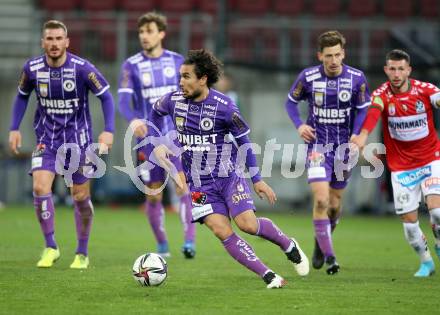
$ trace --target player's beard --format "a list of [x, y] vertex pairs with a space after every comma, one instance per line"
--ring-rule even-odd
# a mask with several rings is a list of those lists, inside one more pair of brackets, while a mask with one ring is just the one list
[[148, 55], [152, 55], [157, 48], [159, 47], [159, 43], [156, 44], [156, 45], [148, 47], [145, 47], [144, 50], [147, 54]]
[[396, 90], [400, 90], [406, 83], [407, 85], [408, 80], [403, 80], [399, 85], [395, 85], [391, 80], [391, 83], [392, 87]]
[[59, 49], [59, 54], [54, 56], [50, 54], [50, 49], [49, 52], [47, 54], [48, 58], [52, 60], [51, 61], [55, 63], [56, 62], [62, 58], [65, 54], [66, 53], [66, 49]]
[[200, 90], [194, 90], [194, 92], [190, 95], [187, 96], [188, 99], [193, 100], [199, 97], [202, 93]]

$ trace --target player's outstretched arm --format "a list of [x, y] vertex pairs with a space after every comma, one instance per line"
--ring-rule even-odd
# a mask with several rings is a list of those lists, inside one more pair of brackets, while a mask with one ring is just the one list
[[271, 205], [274, 205], [277, 198], [275, 193], [271, 187], [266, 183], [262, 180], [261, 180], [253, 184], [255, 191], [261, 199], [266, 198]]
[[105, 123], [104, 131], [98, 136], [98, 141], [100, 145], [99, 152], [100, 154], [107, 153], [109, 149], [111, 149], [113, 143], [114, 121], [114, 102], [111, 94], [108, 90], [102, 94], [98, 96], [101, 101], [104, 119], [104, 125]]

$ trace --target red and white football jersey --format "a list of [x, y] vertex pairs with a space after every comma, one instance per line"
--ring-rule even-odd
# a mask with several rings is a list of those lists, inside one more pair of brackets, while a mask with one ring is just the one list
[[433, 113], [433, 108], [440, 108], [440, 89], [432, 84], [410, 79], [410, 88], [406, 93], [394, 94], [391, 89], [389, 81], [385, 83], [372, 93], [372, 104], [382, 108], [382, 114], [384, 141], [386, 148], [386, 157], [388, 166], [391, 171], [397, 171], [413, 169], [427, 164], [435, 160], [440, 160], [440, 143], [434, 126]]

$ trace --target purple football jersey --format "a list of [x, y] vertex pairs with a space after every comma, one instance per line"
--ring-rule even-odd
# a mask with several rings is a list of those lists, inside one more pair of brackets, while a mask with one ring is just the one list
[[60, 67], [49, 67], [44, 55], [28, 60], [24, 65], [18, 89], [21, 94], [28, 95], [35, 89], [37, 100], [37, 107], [34, 120], [34, 125], [37, 143], [44, 144], [55, 150], [64, 143], [75, 143], [83, 148], [92, 142], [92, 134], [91, 117], [89, 109], [88, 96], [89, 91], [98, 96], [105, 92], [109, 88], [109, 84], [97, 69], [88, 61], [67, 52], [66, 62]]
[[297, 103], [303, 100], [307, 101], [309, 105], [307, 124], [316, 129], [316, 138], [315, 143], [323, 144], [334, 143], [336, 146], [342, 143], [347, 143], [352, 133], [353, 125], [356, 109], [364, 108], [370, 104], [370, 95], [367, 83], [363, 72], [354, 68], [344, 65], [340, 75], [335, 77], [329, 77], [325, 74], [323, 64], [303, 70], [291, 88], [288, 96], [291, 101]]
[[[132, 99], [134, 112], [137, 118], [142, 119], [148, 119], [153, 104], [157, 101], [164, 95], [170, 92], [178, 90], [180, 77], [179, 70], [184, 60], [183, 56], [177, 53], [168, 50], [164, 50], [162, 55], [157, 58], [153, 58], [146, 56], [142, 51], [129, 58], [123, 63], [119, 83], [118, 93], [129, 93], [133, 95]], [[173, 126], [170, 118], [164, 120], [166, 131]]]
[[213, 182], [220, 178], [228, 177], [230, 173], [234, 171], [238, 152], [234, 140], [246, 135], [251, 131], [248, 126], [242, 118], [237, 107], [229, 97], [211, 88], [207, 98], [201, 102], [197, 102], [184, 98], [180, 90], [166, 95], [153, 105], [153, 109], [160, 115], [170, 115], [178, 134], [178, 140], [183, 148], [182, 159], [184, 171], [190, 184], [198, 186]]

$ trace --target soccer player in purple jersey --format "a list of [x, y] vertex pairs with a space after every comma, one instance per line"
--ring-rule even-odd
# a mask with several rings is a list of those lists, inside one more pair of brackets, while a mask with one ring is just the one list
[[[163, 95], [178, 89], [179, 79], [179, 69], [184, 59], [181, 55], [163, 48], [162, 44], [167, 26], [166, 17], [155, 12], [150, 12], [141, 16], [138, 20], [139, 39], [142, 51], [127, 59], [122, 66], [118, 92], [119, 98], [119, 108], [121, 113], [128, 122], [139, 142], [145, 138], [147, 130], [146, 121], [149, 117], [153, 104]], [[193, 258], [195, 254], [194, 242], [195, 238], [195, 224], [191, 222], [191, 201], [180, 159], [174, 157], [173, 162], [181, 179], [181, 185], [176, 185], [176, 192], [180, 199], [180, 207], [179, 212], [184, 231], [184, 243], [182, 250], [185, 258]], [[146, 194], [145, 211], [156, 239], [158, 253], [165, 257], [170, 256], [167, 237], [164, 225], [164, 208], [162, 203], [163, 193]], [[164, 184], [167, 174], [163, 168], [157, 166], [150, 170], [145, 167], [140, 170], [140, 178], [149, 189], [158, 189]], [[147, 165], [146, 161], [152, 152], [152, 145], [147, 144], [138, 149], [138, 164]], [[169, 118], [164, 119], [164, 131], [167, 131], [174, 126]]]
[[[307, 165], [308, 179], [312, 192], [314, 201], [313, 210], [313, 219], [315, 234], [315, 247], [312, 260], [313, 268], [320, 269], [326, 262], [328, 275], [336, 274], [340, 268], [335, 257], [331, 234], [337, 225], [341, 212], [341, 198], [350, 176], [350, 171], [337, 168], [347, 162], [349, 157], [345, 149], [337, 151], [337, 148], [348, 148], [347, 144], [352, 136], [359, 133], [370, 102], [370, 96], [365, 76], [361, 71], [343, 64], [345, 40], [342, 34], [337, 31], [329, 31], [320, 35], [318, 39], [318, 58], [323, 64], [308, 68], [302, 71], [291, 88], [285, 106], [291, 119], [298, 130], [300, 136], [308, 144]], [[308, 118], [306, 124], [301, 120], [298, 108], [299, 101], [307, 101], [309, 105]]]
[[[56, 172], [56, 165], [59, 161], [58, 150], [65, 144], [74, 144], [80, 152], [79, 168], [72, 176], [71, 192], [74, 202], [74, 213], [78, 244], [74, 260], [70, 267], [76, 269], [85, 269], [89, 266], [88, 249], [88, 241], [94, 213], [90, 195], [90, 184], [84, 173], [88, 163], [85, 156], [86, 149], [92, 142], [92, 130], [88, 99], [88, 91], [93, 93], [101, 100], [105, 123], [105, 128], [98, 138], [101, 153], [112, 147], [113, 140], [114, 118], [114, 105], [107, 81], [93, 65], [87, 61], [67, 52], [69, 44], [66, 27], [61, 21], [51, 20], [44, 23], [41, 43], [45, 54], [28, 60], [24, 65], [13, 107], [12, 123], [10, 127], [9, 142], [11, 150], [16, 153], [21, 146], [22, 138], [19, 129], [31, 93], [34, 89], [37, 97], [37, 106], [34, 122], [37, 144], [36, 148], [32, 155], [32, 166], [34, 206], [45, 240], [45, 248], [41, 257], [37, 264], [38, 267], [51, 267], [60, 255], [54, 232], [54, 220], [55, 210], [51, 190]], [[70, 166], [69, 160], [73, 160], [72, 151], [67, 151], [64, 167]]]
[[[229, 97], [211, 88], [218, 79], [221, 71], [221, 63], [209, 52], [202, 50], [191, 50], [180, 69], [180, 86], [181, 90], [167, 94], [154, 104], [151, 118], [153, 124], [161, 130], [163, 123], [163, 116], [169, 115], [176, 126], [178, 139], [181, 145], [183, 165], [192, 195], [193, 208], [192, 213], [193, 221], [203, 223], [219, 238], [227, 252], [237, 261], [261, 277], [267, 284], [267, 288], [279, 288], [285, 284], [285, 280], [270, 269], [259, 259], [250, 245], [233, 231], [230, 220], [232, 218], [240, 230], [249, 234], [258, 236], [279, 246], [293, 264], [299, 275], [306, 276], [309, 271], [308, 260], [294, 239], [287, 237], [269, 218], [256, 218], [255, 208], [249, 187], [240, 170], [244, 160], [249, 171], [258, 169], [255, 155], [251, 152], [244, 158], [238, 153], [244, 151], [231, 144], [235, 140], [237, 145], [246, 148], [251, 144], [248, 135], [250, 130], [236, 106]], [[262, 198], [264, 197], [273, 205], [276, 200], [276, 196], [272, 189], [262, 180], [260, 175], [257, 171], [251, 178], [255, 192]], [[171, 150], [178, 147], [172, 143], [162, 143], [154, 149], [159, 164], [170, 167], [169, 155], [179, 154]], [[149, 134], [157, 136], [159, 131], [149, 128]]]

